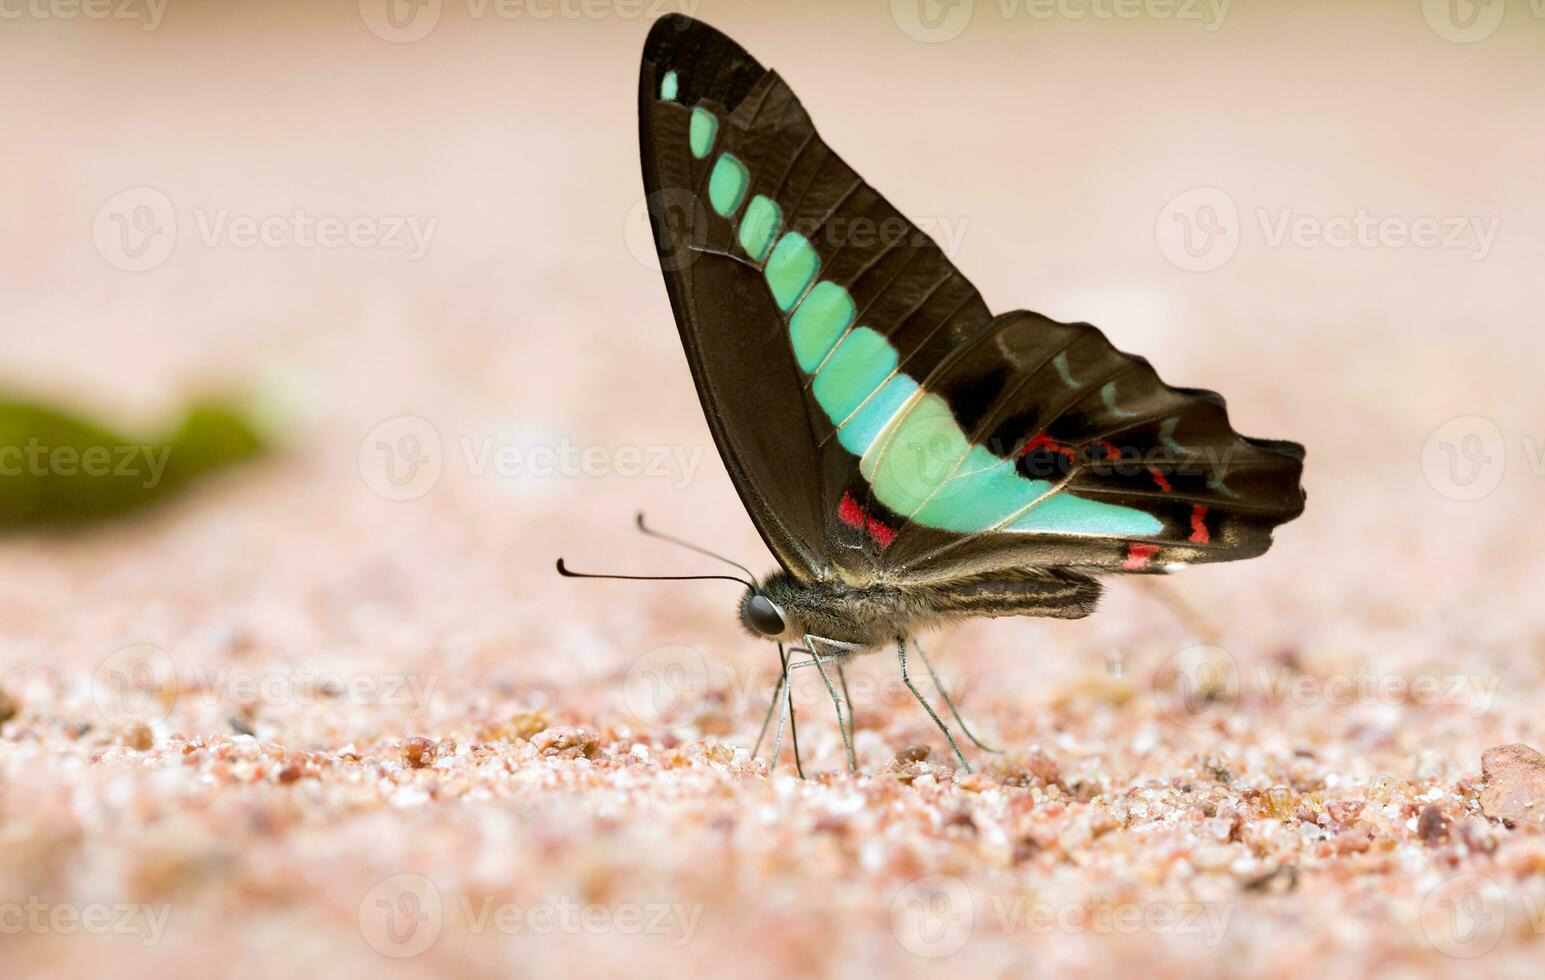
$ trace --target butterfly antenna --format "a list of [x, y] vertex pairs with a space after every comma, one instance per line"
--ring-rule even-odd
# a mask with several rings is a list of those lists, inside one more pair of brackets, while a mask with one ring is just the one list
[[716, 580], [732, 581], [750, 588], [755, 588], [754, 582], [745, 580], [735, 576], [721, 575], [650, 576], [584, 573], [568, 569], [563, 559], [559, 558], [556, 563], [557, 572], [564, 577], [586, 579], [608, 579], [638, 581], [683, 581]]
[[723, 562], [739, 569], [746, 573], [754, 582], [756, 578], [755, 574], [747, 567], [723, 556], [670, 535], [655, 530], [646, 524], [645, 516], [641, 511], [636, 518], [637, 529], [646, 535], [666, 541], [700, 554]]

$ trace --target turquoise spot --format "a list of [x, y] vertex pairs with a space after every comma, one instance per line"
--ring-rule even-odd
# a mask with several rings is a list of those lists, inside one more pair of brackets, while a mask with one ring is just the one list
[[816, 376], [812, 388], [817, 401], [834, 423], [845, 420], [892, 374], [898, 363], [898, 354], [884, 336], [866, 327], [859, 327], [848, 334], [835, 350]]
[[1157, 518], [1140, 510], [1074, 497], [1063, 492], [1037, 505], [1007, 526], [1009, 531], [1073, 534], [1108, 537], [1138, 537], [1158, 535], [1164, 528]]
[[701, 108], [693, 108], [690, 124], [690, 145], [693, 156], [698, 159], [705, 159], [713, 146], [717, 135], [718, 121], [712, 112]]
[[[915, 378], [897, 372], [899, 354], [885, 336], [865, 326], [849, 330], [857, 313], [849, 291], [828, 281], [815, 284], [791, 318], [789, 335], [802, 370], [816, 371], [811, 393], [838, 430], [839, 444], [860, 458], [860, 470], [881, 504], [921, 525], [966, 534], [1000, 527], [1007, 532], [1061, 534], [1119, 538], [1151, 537], [1163, 532], [1160, 520], [1140, 510], [1076, 497], [1047, 481], [1024, 479], [1012, 458], [1004, 459], [969, 440], [944, 398], [923, 392]], [[819, 258], [807, 240], [792, 231], [780, 239], [763, 272], [780, 307], [788, 311], [803, 296], [819, 269]], [[764, 241], [764, 236], [746, 231], [753, 222], [750, 211], [742, 225], [742, 243]]]
[[675, 101], [679, 88], [679, 81], [677, 73], [673, 70], [666, 73], [661, 83], [660, 90], [660, 98], [667, 101]]
[[1075, 388], [1079, 386], [1079, 382], [1072, 376], [1070, 369], [1068, 356], [1065, 351], [1057, 355], [1054, 361], [1054, 366], [1059, 375], [1062, 380], [1068, 387]]
[[896, 414], [901, 411], [921, 387], [908, 375], [898, 374], [891, 377], [841, 428], [838, 434], [839, 442], [856, 456], [863, 456], [877, 439]]
[[973, 446], [956, 474], [942, 484], [914, 516], [914, 520], [929, 526], [965, 533], [994, 526], [1031, 504], [1053, 488], [1047, 481], [1025, 479], [1018, 474], [1013, 459], [1001, 459], [978, 445]]
[[860, 462], [860, 471], [869, 481], [877, 497], [896, 513], [910, 515], [916, 512], [949, 477], [971, 446], [946, 402], [936, 394], [926, 394], [913, 402], [893, 421], [884, 435], [872, 444]]
[[725, 153], [717, 160], [709, 179], [709, 199], [715, 211], [722, 216], [730, 217], [739, 209], [747, 189], [749, 177], [746, 167], [733, 155]]
[[838, 341], [852, 324], [856, 315], [856, 307], [848, 291], [844, 288], [828, 281], [815, 284], [790, 320], [790, 335], [799, 365], [805, 373], [814, 373]]
[[803, 236], [794, 232], [788, 232], [780, 239], [764, 269], [764, 275], [779, 307], [786, 312], [792, 309], [815, 277], [820, 265], [820, 259], [811, 243]]
[[1134, 417], [1137, 413], [1121, 409], [1115, 404], [1116, 390], [1116, 382], [1112, 381], [1104, 385], [1099, 392], [1107, 410], [1119, 417]]
[[753, 259], [759, 262], [765, 258], [782, 223], [781, 211], [777, 204], [768, 197], [759, 195], [753, 198], [742, 218], [739, 230], [739, 243]]

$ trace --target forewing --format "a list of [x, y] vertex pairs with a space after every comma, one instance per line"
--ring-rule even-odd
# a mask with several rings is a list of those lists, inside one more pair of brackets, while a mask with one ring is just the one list
[[640, 93], [644, 169], [667, 283], [699, 392], [721, 452], [751, 515], [780, 561], [796, 576], [922, 582], [990, 575], [996, 570], [1045, 566], [1142, 573], [1182, 562], [1229, 560], [1257, 555], [1269, 546], [1271, 529], [1302, 511], [1301, 447], [1238, 436], [1217, 394], [1165, 386], [1144, 360], [1115, 350], [1097, 329], [1020, 312], [993, 319], [979, 295], [934, 242], [900, 214], [827, 147], [789, 87], [723, 35], [687, 18], [672, 15], [657, 23], [646, 46]]
[[785, 567], [800, 576], [838, 576], [855, 583], [874, 580], [885, 566], [886, 531], [856, 503], [867, 491], [851, 435], [867, 428], [845, 426], [874, 400], [875, 388], [899, 373], [899, 362], [934, 363], [988, 326], [992, 317], [978, 294], [931, 239], [905, 218], [825, 145], [790, 87], [722, 34], [683, 16], [658, 21], [646, 45], [640, 85], [641, 142], [656, 239], [682, 338], [717, 445], [753, 520]]

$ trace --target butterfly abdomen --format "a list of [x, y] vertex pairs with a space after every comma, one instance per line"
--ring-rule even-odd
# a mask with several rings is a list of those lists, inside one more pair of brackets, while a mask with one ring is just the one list
[[1100, 584], [1089, 578], [1066, 570], [1027, 570], [925, 584], [896, 585], [885, 583], [851, 585], [837, 581], [802, 582], [785, 573], [774, 574], [761, 585], [761, 591], [782, 609], [796, 637], [805, 634], [871, 649], [959, 619], [979, 617], [1030, 616], [1073, 619], [1085, 617], [1094, 611], [1100, 594]]

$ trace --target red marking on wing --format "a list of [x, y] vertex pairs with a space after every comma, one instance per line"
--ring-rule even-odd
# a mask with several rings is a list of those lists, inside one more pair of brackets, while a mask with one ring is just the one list
[[844, 493], [839, 505], [838, 514], [840, 520], [848, 526], [863, 530], [866, 522], [864, 508], [853, 499], [850, 494]]
[[888, 547], [897, 536], [897, 532], [888, 527], [876, 518], [870, 517], [867, 523], [867, 530], [871, 537], [882, 550]]
[[886, 525], [880, 520], [867, 513], [866, 509], [855, 500], [848, 493], [844, 493], [838, 507], [838, 518], [845, 524], [868, 534], [882, 551], [896, 539], [897, 532]]
[[1210, 543], [1210, 533], [1205, 523], [1206, 516], [1208, 508], [1204, 505], [1195, 505], [1192, 512], [1191, 523], [1192, 532], [1189, 539], [1194, 543], [1203, 544]]
[[1154, 467], [1150, 467], [1149, 471], [1156, 484], [1163, 492], [1168, 493], [1172, 491], [1172, 486], [1161, 471]]
[[1106, 451], [1106, 461], [1118, 459], [1120, 455], [1120, 450], [1112, 443], [1107, 439], [1099, 439], [1096, 444]]
[[1077, 463], [1077, 454], [1073, 449], [1058, 442], [1042, 432], [1029, 441], [1020, 452], [1021, 456], [1027, 455], [1031, 452], [1044, 446], [1050, 450], [1066, 456], [1073, 462]]
[[1127, 558], [1121, 567], [1123, 571], [1139, 571], [1147, 568], [1160, 549], [1159, 545], [1147, 544], [1141, 544], [1134, 542], [1129, 544]]

